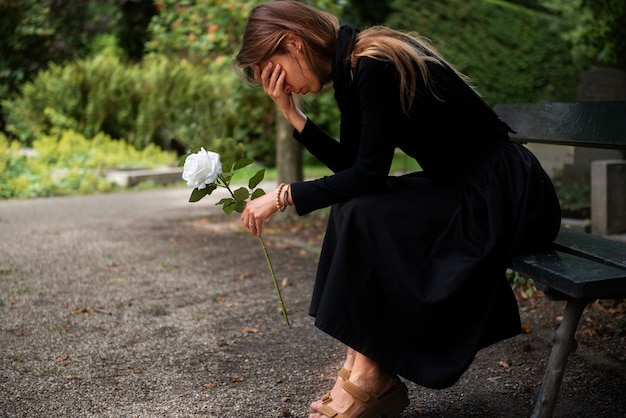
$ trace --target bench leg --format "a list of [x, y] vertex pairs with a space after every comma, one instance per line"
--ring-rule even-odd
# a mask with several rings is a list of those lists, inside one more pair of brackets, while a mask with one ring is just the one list
[[547, 418], [552, 417], [560, 389], [565, 368], [569, 354], [575, 351], [577, 347], [577, 343], [575, 339], [575, 334], [582, 312], [590, 301], [589, 300], [569, 299], [566, 306], [562, 322], [554, 333], [553, 338], [553, 345], [541, 388], [539, 395], [532, 414], [532, 418]]

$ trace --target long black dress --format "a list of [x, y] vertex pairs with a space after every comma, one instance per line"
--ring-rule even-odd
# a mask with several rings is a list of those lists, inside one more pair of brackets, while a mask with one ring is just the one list
[[[318, 328], [411, 381], [431, 388], [444, 388], [455, 383], [472, 362], [478, 349], [518, 334], [521, 329], [516, 299], [505, 277], [507, 261], [516, 252], [546, 246], [555, 238], [560, 222], [559, 205], [551, 181], [533, 155], [526, 148], [508, 139], [509, 127], [446, 65], [428, 64], [438, 98], [431, 96], [423, 86], [409, 116], [400, 107], [397, 72], [391, 63], [370, 58], [360, 58], [352, 74], [344, 62], [353, 47], [356, 32], [347, 26], [341, 28], [333, 70], [335, 95], [341, 112], [340, 142], [329, 137], [308, 120], [304, 129], [293, 136], [336, 174], [316, 180], [291, 184], [296, 211], [302, 215], [323, 207], [333, 205], [322, 249], [310, 310]], [[388, 176], [396, 146], [418, 161], [423, 171], [403, 176]]]

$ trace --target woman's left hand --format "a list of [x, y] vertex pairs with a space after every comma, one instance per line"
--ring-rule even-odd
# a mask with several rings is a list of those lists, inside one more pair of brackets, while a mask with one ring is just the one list
[[278, 211], [275, 198], [277, 192], [267, 193], [248, 202], [241, 215], [242, 224], [253, 234], [257, 236], [261, 236], [263, 222], [276, 212]]

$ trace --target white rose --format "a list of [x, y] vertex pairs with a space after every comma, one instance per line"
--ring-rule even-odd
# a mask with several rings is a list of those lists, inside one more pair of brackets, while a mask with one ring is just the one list
[[187, 186], [200, 189], [204, 189], [206, 185], [215, 182], [218, 175], [222, 173], [222, 167], [219, 154], [214, 152], [208, 152], [202, 147], [198, 153], [189, 155], [185, 160], [183, 171], [182, 178], [187, 181]]

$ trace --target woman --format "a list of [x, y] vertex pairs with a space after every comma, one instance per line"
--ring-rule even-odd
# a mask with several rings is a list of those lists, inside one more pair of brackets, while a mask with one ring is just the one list
[[[340, 25], [335, 17], [293, 0], [275, 0], [252, 9], [235, 65], [245, 82], [262, 86], [294, 128], [294, 137], [335, 173], [320, 179], [285, 185], [249, 203], [240, 218], [252, 234], [261, 234], [264, 220], [291, 204], [300, 215], [332, 205], [321, 255], [310, 310], [317, 327], [347, 345], [347, 357], [332, 390], [310, 406], [311, 418], [396, 416], [408, 405], [407, 389], [398, 376], [433, 389], [452, 386], [469, 366], [478, 350], [519, 333], [521, 329], [516, 299], [505, 277], [507, 261], [516, 252], [544, 247], [553, 241], [560, 225], [560, 209], [552, 184], [535, 157], [525, 148], [509, 139], [510, 130], [467, 83], [433, 48], [417, 36], [379, 26], [360, 31]], [[293, 96], [318, 93], [331, 81], [341, 114], [340, 141], [327, 137], [299, 108]], [[388, 175], [396, 147], [421, 164], [422, 172], [396, 177]]]

